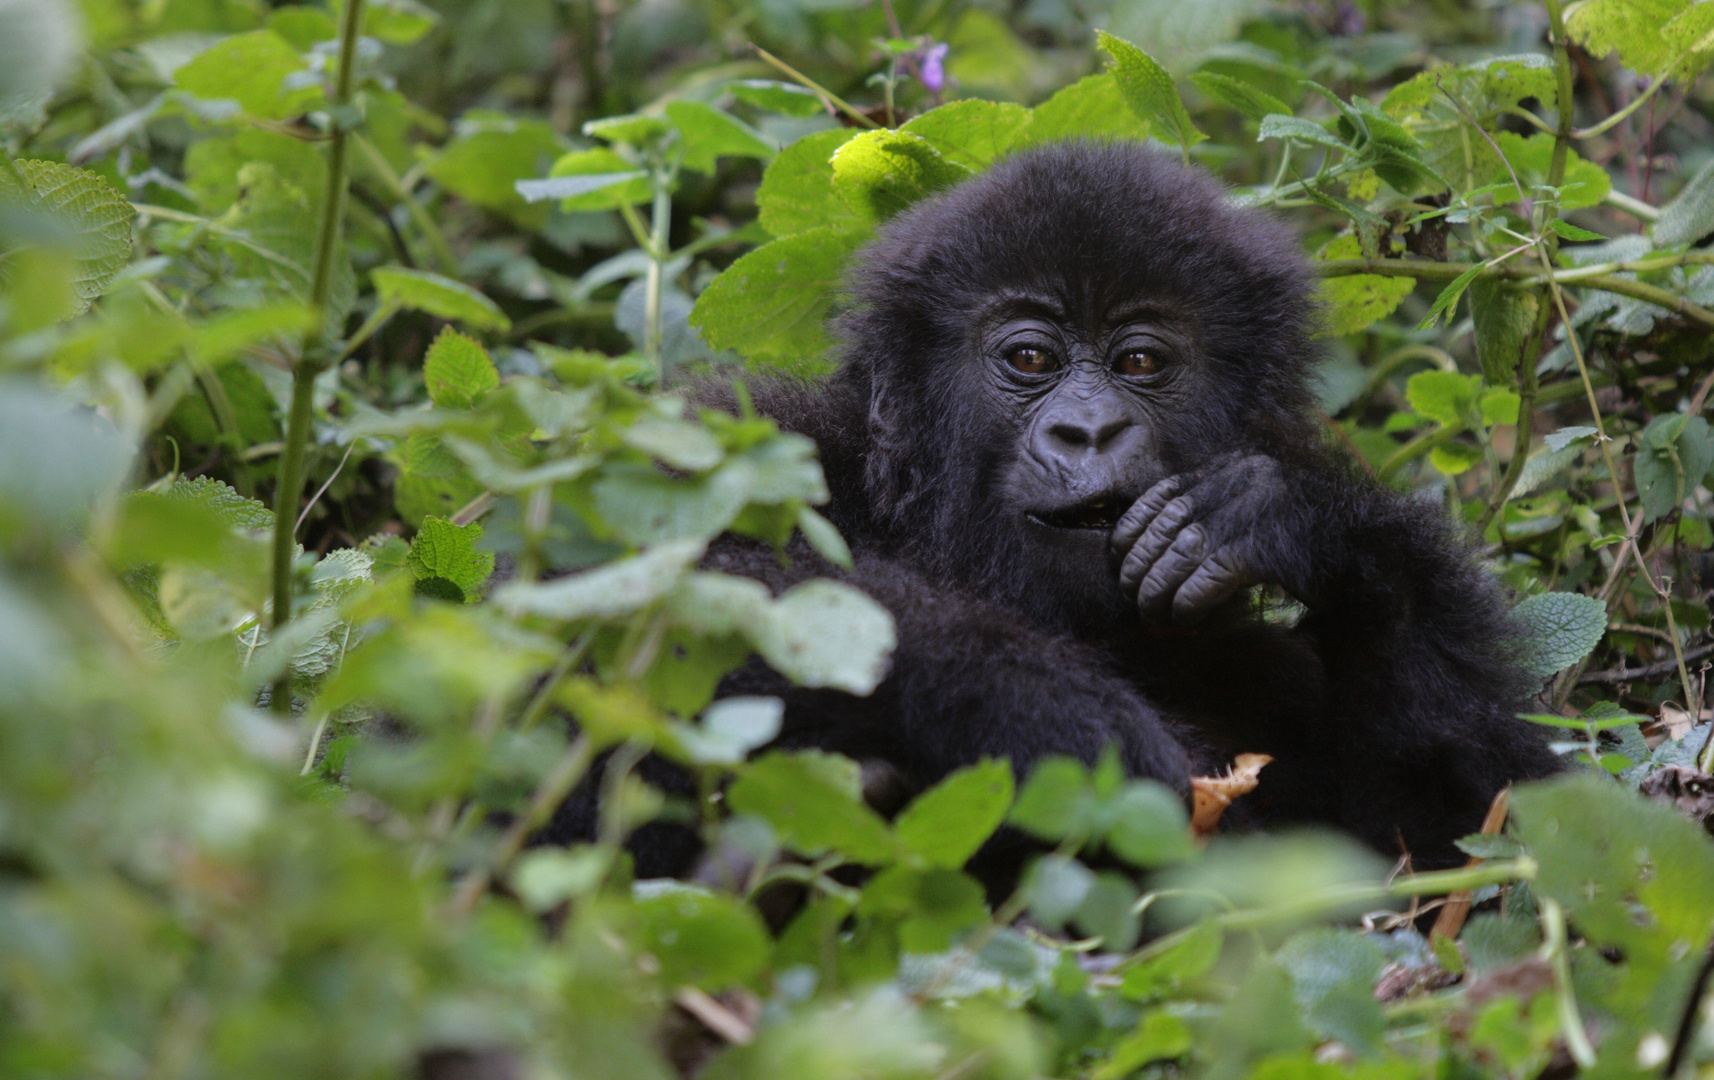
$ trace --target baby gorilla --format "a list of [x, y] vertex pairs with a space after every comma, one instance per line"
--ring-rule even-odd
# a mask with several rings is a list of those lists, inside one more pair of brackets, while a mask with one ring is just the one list
[[[841, 576], [892, 610], [900, 637], [889, 677], [870, 698], [793, 687], [755, 660], [725, 680], [721, 694], [772, 693], [787, 703], [780, 746], [817, 747], [892, 766], [910, 792], [983, 757], [1008, 757], [1021, 778], [1045, 754], [1093, 759], [1114, 744], [1130, 773], [1186, 790], [1189, 776], [1222, 768], [1238, 751], [1272, 754], [1259, 788], [1228, 815], [1250, 825], [1309, 821], [1340, 826], [1390, 855], [1407, 849], [1421, 868], [1461, 861], [1452, 840], [1477, 828], [1493, 795], [1510, 781], [1552, 773], [1556, 760], [1516, 712], [1528, 689], [1501, 589], [1481, 570], [1440, 506], [1385, 490], [1325, 441], [1307, 383], [1314, 364], [1312, 277], [1291, 233], [1261, 214], [1234, 206], [1211, 179], [1141, 145], [1072, 143], [1034, 148], [889, 222], [851, 275], [853, 309], [837, 323], [842, 365], [822, 383], [768, 382], [753, 388], [759, 410], [818, 441], [833, 498], [826, 511], [851, 544], [856, 569], [843, 575], [797, 541], [786, 564], [768, 547], [728, 536], [710, 551], [708, 567], [761, 579], [777, 591], [811, 576]], [[635, 841], [641, 875], [686, 872], [696, 848], [684, 831], [651, 825]], [[552, 833], [588, 836], [594, 821], [593, 784], [563, 807]], [[1297, 619], [1263, 618], [1251, 585], [1275, 585], [1303, 606]], [[675, 787], [663, 765], [648, 774]]]

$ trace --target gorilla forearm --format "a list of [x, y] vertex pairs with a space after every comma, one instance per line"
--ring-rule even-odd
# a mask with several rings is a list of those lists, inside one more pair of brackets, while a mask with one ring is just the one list
[[1130, 773], [1158, 779], [1185, 791], [1191, 766], [1165, 718], [1127, 681], [1108, 670], [1097, 651], [1026, 624], [1009, 610], [935, 583], [889, 558], [858, 549], [855, 569], [841, 574], [793, 545], [791, 567], [782, 568], [776, 555], [764, 546], [726, 539], [710, 554], [709, 567], [747, 573], [779, 589], [808, 576], [835, 574], [883, 604], [894, 616], [899, 640], [887, 678], [867, 699], [832, 691], [793, 688], [754, 662], [723, 685], [722, 693], [769, 693], [783, 697], [788, 710], [780, 744], [822, 747], [858, 758], [884, 758], [920, 787], [982, 757], [1009, 758], [1020, 780], [1040, 757], [1063, 753], [1092, 763], [1109, 744], [1117, 746]]

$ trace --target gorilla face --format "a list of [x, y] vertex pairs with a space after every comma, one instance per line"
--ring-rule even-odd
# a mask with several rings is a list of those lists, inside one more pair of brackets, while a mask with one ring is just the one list
[[1310, 359], [1306, 278], [1296, 241], [1273, 221], [1231, 205], [1215, 183], [1167, 157], [1134, 145], [1074, 145], [1023, 154], [893, 220], [865, 253], [851, 281], [856, 307], [840, 324], [846, 352], [841, 375], [868, 402], [870, 451], [864, 467], [870, 505], [916, 560], [1073, 630], [1094, 631], [1135, 613], [1123, 596], [1108, 541], [1118, 520], [1157, 481], [1196, 470], [1242, 443], [1306, 445], [1304, 371]]

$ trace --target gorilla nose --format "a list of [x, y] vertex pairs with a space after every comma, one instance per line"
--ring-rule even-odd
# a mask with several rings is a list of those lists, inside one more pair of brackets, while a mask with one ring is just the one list
[[1093, 466], [1118, 466], [1117, 459], [1127, 457], [1142, 429], [1134, 418], [1122, 410], [1085, 406], [1055, 410], [1054, 414], [1041, 417], [1030, 440], [1030, 453], [1043, 465], [1054, 471], [1070, 469], [1082, 472]]
[[1058, 452], [1079, 455], [1090, 452], [1101, 453], [1109, 449], [1114, 440], [1133, 425], [1133, 421], [1127, 417], [1090, 418], [1060, 419], [1048, 426], [1047, 437]]

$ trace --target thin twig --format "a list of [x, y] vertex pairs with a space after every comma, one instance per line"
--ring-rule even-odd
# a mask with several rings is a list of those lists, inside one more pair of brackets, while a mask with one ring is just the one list
[[[1616, 668], [1582, 674], [1577, 680], [1578, 684], [1603, 684], [1610, 685], [1653, 678], [1674, 672], [1678, 665], [1678, 658], [1674, 658], [1632, 668]], [[1714, 652], [1714, 643], [1708, 643], [1686, 651], [1683, 658], [1686, 665]]]
[[294, 524], [294, 533], [301, 528], [308, 514], [336, 479], [347, 462], [357, 443], [354, 437], [335, 469], [307, 503]]

